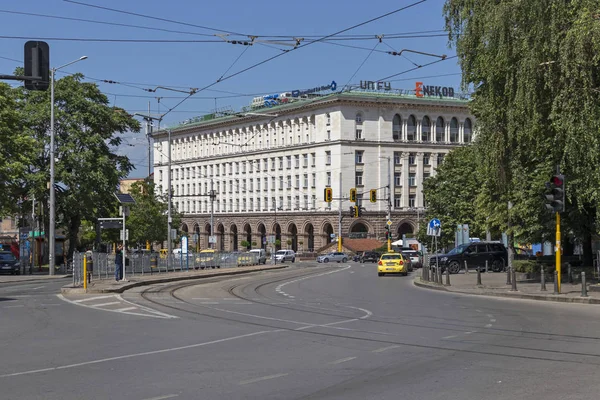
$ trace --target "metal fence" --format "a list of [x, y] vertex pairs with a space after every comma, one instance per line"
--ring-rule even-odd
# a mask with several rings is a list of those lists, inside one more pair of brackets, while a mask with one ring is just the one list
[[[162, 274], [172, 272], [188, 271], [221, 268], [230, 268], [242, 266], [259, 265], [259, 259], [256, 253], [220, 252], [213, 253], [201, 253], [195, 254], [191, 253], [180, 255], [171, 255], [167, 261], [167, 256], [161, 256], [157, 254], [131, 255], [126, 256], [125, 275], [127, 277], [149, 274]], [[94, 252], [90, 254], [76, 252], [73, 256], [73, 286], [83, 286], [83, 259], [87, 256], [87, 272], [90, 280], [115, 279], [115, 254], [102, 253]]]

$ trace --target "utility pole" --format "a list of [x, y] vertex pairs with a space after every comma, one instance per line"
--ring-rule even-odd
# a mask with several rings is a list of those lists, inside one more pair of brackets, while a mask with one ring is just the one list
[[[212, 177], [211, 179], [211, 185], [210, 196], [211, 206], [210, 227], [210, 233], [209, 242], [211, 241], [214, 235], [214, 200], [216, 196], [214, 192], [214, 181]], [[214, 249], [216, 249], [216, 242], [214, 243], [209, 243], [209, 248]]]
[[388, 221], [391, 221], [391, 157], [387, 156], [388, 164], [388, 171], [387, 194], [387, 218], [386, 222], [387, 230], [388, 234], [387, 241], [388, 252], [392, 251], [391, 250], [391, 234], [390, 230], [391, 226], [387, 225]]
[[[148, 142], [148, 178], [150, 177], [151, 173], [151, 165], [152, 167], [151, 158], [151, 150], [150, 123], [150, 119], [148, 118], [146, 120], [146, 134]], [[148, 103], [148, 116], [150, 115], [150, 100]]]
[[168, 199], [168, 232], [167, 236], [168, 240], [167, 246], [168, 250], [167, 261], [167, 271], [170, 266], [170, 260], [172, 253], [172, 239], [171, 235], [172, 223], [172, 193], [171, 170], [171, 129], [167, 130], [168, 136], [168, 164], [167, 175], [168, 187], [167, 191]]
[[338, 252], [342, 252], [342, 205], [343, 197], [342, 193], [343, 188], [342, 181], [342, 173], [340, 170], [339, 177], [339, 205], [338, 226]]
[[31, 275], [33, 271], [34, 265], [35, 267], [36, 240], [35, 235], [37, 226], [36, 209], [35, 204], [36, 206], [35, 195], [33, 195], [32, 202], [32, 226], [33, 230], [32, 234], [31, 257], [31, 262], [29, 266], [29, 274]]

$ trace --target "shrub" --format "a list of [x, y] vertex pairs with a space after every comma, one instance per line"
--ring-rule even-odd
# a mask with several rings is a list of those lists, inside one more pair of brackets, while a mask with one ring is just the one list
[[514, 269], [515, 269], [515, 272], [528, 273], [539, 273], [540, 271], [540, 264], [539, 264], [534, 260], [514, 260], [512, 264]]

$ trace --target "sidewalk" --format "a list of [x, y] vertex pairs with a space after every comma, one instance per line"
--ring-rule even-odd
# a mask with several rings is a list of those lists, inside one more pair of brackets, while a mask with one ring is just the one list
[[24, 275], [0, 275], [0, 284], [11, 283], [25, 282], [32, 281], [45, 281], [55, 279], [61, 279], [66, 278], [72, 276], [61, 273], [58, 273], [53, 276], [49, 276], [48, 271], [41, 273], [35, 273], [31, 275], [28, 274]]
[[588, 285], [588, 297], [581, 297], [581, 283], [573, 284], [562, 282], [561, 287], [561, 294], [553, 294], [554, 290], [554, 283], [551, 281], [546, 283], [547, 292], [541, 291], [541, 283], [537, 283], [521, 282], [517, 281], [517, 292], [511, 291], [511, 286], [506, 284], [507, 273], [496, 273], [490, 272], [481, 274], [482, 286], [477, 287], [477, 273], [473, 272], [450, 275], [450, 286], [445, 286], [446, 278], [445, 273], [443, 279], [444, 285], [422, 281], [421, 276], [421, 269], [413, 281], [414, 285], [425, 288], [457, 293], [534, 300], [575, 303], [596, 304], [600, 304], [600, 292], [590, 290], [590, 286], [599, 286], [597, 285]]
[[70, 284], [60, 289], [63, 294], [108, 293], [122, 293], [127, 290], [136, 287], [154, 284], [187, 280], [207, 278], [220, 276], [235, 275], [253, 272], [281, 269], [291, 265], [289, 264], [270, 265], [238, 267], [204, 270], [195, 270], [157, 274], [146, 274], [142, 275], [126, 276], [127, 282], [118, 282], [113, 279], [93, 280], [88, 284], [87, 291], [80, 286], [75, 288]]

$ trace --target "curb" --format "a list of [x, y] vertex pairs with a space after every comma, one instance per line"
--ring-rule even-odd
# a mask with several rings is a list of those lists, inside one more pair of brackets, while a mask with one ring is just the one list
[[198, 279], [211, 278], [220, 276], [237, 275], [248, 273], [281, 269], [288, 267], [284, 265], [281, 266], [273, 266], [250, 270], [241, 270], [237, 269], [230, 271], [217, 271], [206, 274], [171, 277], [165, 276], [167, 277], [150, 280], [131, 282], [122, 286], [113, 288], [96, 289], [90, 288], [86, 290], [82, 288], [76, 288], [65, 286], [61, 288], [61, 294], [91, 294], [114, 293], [122, 293], [130, 289], [137, 287], [151, 285], [155, 284]]
[[455, 290], [449, 290], [445, 287], [421, 282], [418, 276], [413, 279], [413, 285], [419, 287], [431, 290], [446, 291], [444, 292], [452, 293], [472, 295], [490, 297], [498, 297], [518, 299], [541, 301], [567, 303], [590, 304], [600, 304], [600, 299], [576, 297], [561, 297], [561, 295], [542, 295], [530, 294], [512, 293], [508, 292], [504, 293], [478, 293]]
[[66, 275], [55, 275], [53, 278], [43, 277], [32, 279], [25, 279], [9, 281], [0, 281], [0, 285], [8, 285], [17, 283], [38, 282], [46, 282], [63, 279], [70, 278], [72, 277], [72, 274], [68, 274]]

